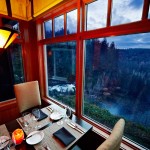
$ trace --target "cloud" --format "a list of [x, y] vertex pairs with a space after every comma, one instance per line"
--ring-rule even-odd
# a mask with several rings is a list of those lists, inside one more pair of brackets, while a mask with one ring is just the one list
[[143, 1], [139, 0], [138, 1], [136, 0], [113, 0], [112, 15], [112, 23], [110, 24], [115, 25], [122, 24], [136, 21], [141, 20], [142, 15]]
[[115, 42], [116, 47], [121, 49], [122, 47], [123, 49], [130, 48], [150, 48], [150, 33], [142, 33], [138, 34], [126, 35], [120, 36], [110, 37], [106, 38], [108, 43], [110, 44], [111, 42]]
[[55, 32], [63, 28], [64, 30], [64, 16], [62, 15], [60, 16], [55, 18], [54, 20]]

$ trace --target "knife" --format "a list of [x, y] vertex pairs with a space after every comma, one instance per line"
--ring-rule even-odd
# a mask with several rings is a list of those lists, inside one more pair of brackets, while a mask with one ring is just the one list
[[38, 131], [43, 130], [53, 124], [51, 122], [45, 125], [40, 128], [37, 129], [40, 130]]
[[76, 130], [82, 134], [85, 132], [82, 131], [78, 128], [77, 128], [70, 123], [68, 121], [67, 125]]
[[[33, 134], [29, 136], [26, 137], [27, 140], [29, 138], [41, 132], [36, 132]], [[41, 131], [42, 132], [42, 131]]]
[[85, 133], [86, 131], [80, 128], [75, 124], [72, 122], [69, 123], [71, 124], [76, 128], [77, 128], [83, 132]]
[[49, 107], [46, 108], [52, 113], [53, 111], [53, 109]]

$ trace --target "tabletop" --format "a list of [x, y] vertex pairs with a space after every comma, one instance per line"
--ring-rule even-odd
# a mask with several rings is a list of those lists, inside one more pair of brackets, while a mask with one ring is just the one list
[[[69, 121], [69, 123], [73, 123], [73, 125], [77, 125], [78, 128], [84, 131], [84, 133], [77, 131], [79, 130], [75, 130], [75, 129], [76, 126], [73, 127], [73, 126], [68, 125], [68, 121], [67, 123], [63, 117], [62, 121], [63, 119], [63, 124], [58, 126], [57, 121], [55, 121], [51, 120], [49, 116], [52, 114], [52, 112], [48, 109], [49, 107], [53, 110], [61, 112], [63, 114], [64, 109], [63, 109], [58, 106], [54, 105], [51, 105], [41, 109], [44, 113], [48, 115], [48, 117], [40, 121], [30, 123], [30, 126], [31, 130], [29, 130], [25, 131], [24, 129], [25, 129], [18, 118], [17, 119], [5, 124], [7, 129], [10, 134], [16, 129], [18, 128], [22, 128], [23, 129], [26, 135], [24, 136], [26, 136], [31, 132], [39, 129], [34, 129], [34, 126], [39, 126], [40, 132], [41, 130], [44, 134], [44, 137], [41, 142], [35, 145], [30, 145], [25, 142], [27, 141], [23, 141], [22, 144], [15, 146], [16, 150], [22, 149], [23, 150], [27, 149], [30, 150], [34, 149], [38, 150], [42, 149], [44, 150], [43, 146], [46, 142], [46, 145], [52, 150], [63, 150], [70, 149], [76, 145], [79, 140], [84, 136], [92, 129], [92, 125], [79, 118], [74, 115], [72, 115], [72, 117]], [[68, 145], [66, 146], [58, 139], [53, 135], [56, 132], [63, 128], [64, 128], [75, 137], [75, 140]], [[34, 124], [35, 123], [37, 124]]]

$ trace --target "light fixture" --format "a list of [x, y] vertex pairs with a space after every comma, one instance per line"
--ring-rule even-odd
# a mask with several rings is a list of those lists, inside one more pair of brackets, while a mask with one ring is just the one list
[[19, 32], [18, 31], [13, 29], [9, 26], [3, 26], [5, 27], [0, 27], [0, 48], [6, 49], [15, 39], [19, 34]]

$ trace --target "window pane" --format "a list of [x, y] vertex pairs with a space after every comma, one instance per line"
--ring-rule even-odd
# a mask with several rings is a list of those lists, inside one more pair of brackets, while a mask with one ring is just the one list
[[21, 52], [22, 50], [20, 45], [18, 44], [11, 44], [7, 49], [7, 50], [2, 51], [2, 53], [0, 55], [0, 102], [3, 101], [11, 99], [15, 97], [14, 92], [13, 84], [20, 83], [24, 81], [24, 76], [22, 62], [22, 57]]
[[48, 92], [49, 96], [53, 98], [58, 101], [71, 106], [73, 108], [75, 108], [75, 93], [76, 89], [75, 84], [75, 73], [76, 49], [76, 42], [67, 42], [65, 43], [59, 43], [50, 45], [46, 45], [47, 63], [48, 88]]
[[11, 55], [12, 67], [13, 71], [14, 81], [15, 84], [24, 82], [24, 72], [23, 67], [22, 54], [22, 50], [21, 45], [17, 44], [12, 44], [10, 51], [11, 51]]
[[122, 1], [118, 0], [113, 0], [112, 15], [112, 20], [111, 24], [114, 25], [116, 25], [128, 23], [141, 20], [142, 16], [143, 2], [143, 0], [120, 0]]
[[146, 33], [140, 34], [104, 38], [85, 40], [86, 47], [85, 68], [84, 102], [84, 114], [92, 119], [97, 121], [102, 124], [108, 127], [112, 128], [114, 124], [118, 119], [122, 117], [126, 119], [125, 136], [138, 143], [146, 147], [150, 148], [150, 127], [150, 112], [149, 110], [150, 100], [150, 50], [150, 33]]
[[68, 13], [67, 14], [67, 34], [70, 34], [78, 32], [77, 31], [77, 9], [72, 11]]
[[52, 20], [50, 20], [45, 22], [44, 21], [44, 26], [45, 38], [51, 38], [52, 36]]
[[60, 16], [56, 18], [55, 18], [54, 22], [55, 24], [54, 28], [55, 26], [55, 36], [60, 36], [64, 35], [64, 15]]
[[106, 27], [107, 15], [107, 8], [108, 2], [107, 0], [103, 1], [105, 0], [98, 0], [94, 2], [87, 5], [87, 30], [91, 30], [99, 28]]

